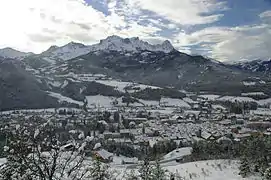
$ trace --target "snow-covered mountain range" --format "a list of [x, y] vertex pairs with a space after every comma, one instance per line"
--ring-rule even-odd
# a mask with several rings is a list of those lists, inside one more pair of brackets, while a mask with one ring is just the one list
[[0, 57], [6, 58], [21, 59], [27, 56], [29, 56], [33, 54], [34, 53], [27, 53], [21, 52], [11, 48], [3, 48], [5, 49], [0, 49]]
[[271, 59], [269, 60], [259, 60], [249, 61], [234, 63], [236, 64], [232, 65], [240, 69], [251, 72], [256, 72], [260, 73], [269, 74], [271, 73]]
[[109, 37], [103, 40], [101, 40], [99, 44], [97, 44], [90, 46], [91, 51], [109, 50], [110, 51], [121, 51], [136, 52], [144, 50], [156, 52], [158, 51], [166, 53], [168, 53], [174, 50], [174, 48], [171, 43], [167, 40], [165, 41], [161, 44], [153, 45], [141, 40], [137, 37], [131, 38], [122, 38], [118, 36], [109, 36]]
[[[62, 96], [78, 101], [83, 101], [85, 96], [92, 95], [100, 95], [118, 97], [124, 95], [126, 91], [132, 92], [130, 95], [143, 99], [153, 100], [160, 96], [178, 98], [184, 95], [178, 91], [183, 90], [195, 92], [204, 92], [237, 96], [243, 93], [261, 92], [267, 96], [271, 96], [270, 86], [271, 82], [270, 78], [263, 74], [244, 70], [246, 66], [230, 65], [218, 62], [212, 59], [201, 56], [194, 56], [182, 53], [174, 49], [170, 42], [166, 41], [160, 44], [153, 45], [143, 41], [138, 38], [123, 38], [116, 36], [111, 36], [91, 46], [73, 42], [60, 47], [53, 46], [40, 54], [32, 54], [22, 53], [7, 48], [0, 51], [0, 57], [3, 63], [7, 58], [16, 59], [20, 59], [21, 66], [18, 73], [18, 68], [12, 68], [4, 64], [0, 64], [0, 70], [8, 73], [0, 78], [0, 84], [2, 77], [3, 86], [0, 87], [0, 92], [7, 95], [11, 92], [16, 92], [17, 97], [20, 101], [20, 107], [24, 107], [30, 104], [35, 108], [37, 104], [35, 95], [42, 94], [44, 98], [48, 98], [44, 92], [50, 92], [51, 95], [57, 93]], [[22, 86], [21, 92], [30, 92], [29, 88], [33, 85], [32, 91], [37, 93], [32, 93], [31, 103], [24, 99], [24, 93], [17, 93], [16, 88], [21, 77], [27, 81], [31, 82], [29, 86]], [[7, 101], [13, 102], [14, 98], [9, 100], [5, 97], [2, 101], [0, 96], [0, 105]], [[115, 84], [120, 85], [126, 84], [121, 91], [115, 88]], [[262, 62], [257, 62], [257, 65], [263, 64], [266, 71], [271, 69]], [[149, 88], [139, 88], [139, 84], [145, 87], [159, 87], [153, 90]], [[54, 100], [49, 99], [47, 105], [55, 104]], [[7, 87], [4, 86], [8, 81], [10, 85]], [[14, 106], [5, 106], [6, 109]], [[7, 75], [14, 73], [11, 77]], [[6, 70], [7, 66], [11, 70]]]
[[[138, 37], [128, 38], [122, 38], [118, 36], [110, 36], [105, 39], [101, 40], [98, 44], [89, 45], [85, 45], [80, 43], [71, 42], [65, 45], [60, 47], [56, 46], [52, 46], [47, 50], [38, 55], [45, 57], [44, 60], [51, 63], [55, 63], [56, 60], [68, 60], [91, 52], [102, 51], [109, 51], [128, 52], [135, 53], [141, 51], [145, 51], [160, 52], [167, 53], [171, 52], [175, 50], [171, 43], [167, 40], [160, 44], [153, 45], [145, 41], [140, 40]], [[11, 48], [0, 49], [0, 56], [6, 58], [21, 58], [32, 55], [31, 53], [26, 53], [15, 50]]]
[[140, 40], [138, 37], [128, 38], [122, 38], [118, 36], [110, 36], [105, 39], [101, 40], [98, 44], [89, 45], [85, 45], [80, 43], [72, 42], [60, 47], [56, 46], [52, 46], [47, 50], [39, 54], [24, 53], [10, 48], [0, 49], [0, 57], [22, 59], [28, 56], [30, 60], [40, 61], [39, 64], [55, 64], [64, 60], [65, 61], [87, 54], [91, 52], [106, 51], [112, 51], [132, 53], [137, 53], [141, 51], [147, 51], [156, 52], [169, 53], [175, 50], [171, 43], [167, 40], [160, 44], [153, 45], [145, 41]]
[[40, 54], [43, 56], [48, 57], [46, 58], [56, 59], [67, 60], [72, 59], [79, 56], [89, 53], [91, 50], [91, 46], [86, 46], [82, 44], [73, 42], [71, 42], [61, 47], [53, 46], [52, 46], [46, 51]]

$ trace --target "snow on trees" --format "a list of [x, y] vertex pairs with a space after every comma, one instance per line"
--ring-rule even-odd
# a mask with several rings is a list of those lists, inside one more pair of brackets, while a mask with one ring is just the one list
[[84, 160], [85, 158], [85, 152], [84, 150], [88, 142], [83, 140], [81, 144], [73, 140], [71, 144], [74, 145], [68, 151], [64, 148], [59, 140], [59, 137], [52, 125], [53, 124], [49, 121], [37, 127], [33, 127], [32, 125], [27, 126], [18, 126], [13, 130], [6, 132], [8, 135], [8, 144], [5, 148], [7, 156], [7, 162], [0, 167], [0, 178], [9, 180], [26, 179], [49, 180], [60, 180], [81, 179], [88, 175], [89, 171], [88, 166]]

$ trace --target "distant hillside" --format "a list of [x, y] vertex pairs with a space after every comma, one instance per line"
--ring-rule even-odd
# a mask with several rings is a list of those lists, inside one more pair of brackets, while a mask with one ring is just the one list
[[57, 107], [57, 101], [46, 94], [41, 88], [38, 83], [33, 76], [27, 73], [23, 68], [21, 63], [16, 60], [10, 59], [0, 59], [0, 110], [5, 110], [21, 108], [36, 108], [53, 107]]

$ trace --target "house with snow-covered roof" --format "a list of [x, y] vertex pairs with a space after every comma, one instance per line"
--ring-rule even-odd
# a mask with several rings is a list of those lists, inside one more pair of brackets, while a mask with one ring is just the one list
[[99, 149], [101, 150], [95, 151], [94, 150], [93, 155], [100, 160], [105, 163], [108, 163], [113, 161], [113, 153], [111, 153], [104, 149]]

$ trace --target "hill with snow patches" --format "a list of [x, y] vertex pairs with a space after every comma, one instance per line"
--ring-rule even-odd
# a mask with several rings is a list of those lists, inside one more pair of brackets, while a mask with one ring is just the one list
[[[21, 63], [25, 73], [33, 77], [36, 81], [40, 90], [47, 94], [48, 97], [52, 97], [61, 104], [70, 103], [76, 106], [81, 105], [85, 97], [95, 98], [107, 97], [107, 99], [119, 99], [127, 93], [140, 99], [140, 104], [150, 104], [158, 102], [157, 97], [162, 96], [166, 98], [171, 98], [168, 104], [180, 103], [187, 107], [186, 103], [180, 102], [185, 96], [185, 92], [181, 94], [180, 90], [198, 93], [217, 94], [226, 97], [219, 97], [221, 101], [226, 100], [235, 101], [238, 96], [237, 100], [257, 101], [263, 99], [261, 103], [269, 102], [268, 98], [271, 96], [271, 82], [269, 77], [258, 72], [253, 73], [225, 64], [216, 61], [202, 56], [192, 56], [176, 51], [169, 41], [165, 41], [160, 44], [153, 45], [138, 38], [122, 38], [118, 36], [110, 36], [93, 45], [88, 45], [72, 42], [66, 45], [60, 47], [56, 46], [52, 46], [47, 50], [39, 54], [24, 53], [8, 48], [0, 50], [0, 56], [7, 61], [8, 58], [17, 59]], [[5, 81], [5, 75], [1, 78]], [[153, 95], [152, 99], [147, 97]], [[20, 97], [24, 101], [23, 104], [28, 104]], [[259, 91], [261, 95], [257, 94]]]

